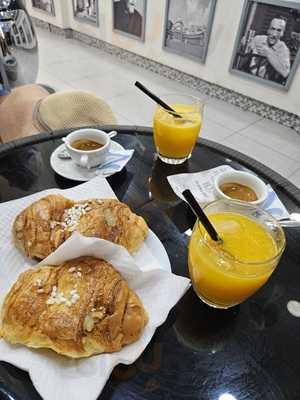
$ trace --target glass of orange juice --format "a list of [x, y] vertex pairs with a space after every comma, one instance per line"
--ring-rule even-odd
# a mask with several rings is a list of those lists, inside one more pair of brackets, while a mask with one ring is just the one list
[[218, 243], [211, 240], [201, 223], [197, 220], [189, 243], [188, 258], [189, 272], [195, 292], [205, 303], [216, 308], [228, 308], [239, 304], [249, 297], [265, 284], [276, 267], [285, 248], [286, 241], [284, 232], [278, 221], [261, 208], [244, 202], [236, 201], [220, 200], [207, 205], [204, 209], [216, 230], [222, 239], [222, 243]]
[[202, 124], [202, 119], [204, 103], [199, 99], [193, 96], [177, 94], [171, 94], [162, 96], [162, 100], [170, 106], [176, 112], [170, 112], [158, 105], [153, 120], [153, 124], [154, 142], [159, 158], [166, 163], [171, 164], [180, 164], [189, 158], [191, 154], [199, 134]]

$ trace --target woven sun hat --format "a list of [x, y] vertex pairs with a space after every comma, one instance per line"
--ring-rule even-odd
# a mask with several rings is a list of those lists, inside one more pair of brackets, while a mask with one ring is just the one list
[[49, 96], [37, 103], [35, 111], [35, 118], [40, 125], [46, 130], [52, 130], [97, 125], [112, 125], [118, 123], [109, 105], [101, 98], [90, 92], [80, 91], [64, 91], [49, 95]]
[[44, 130], [39, 126], [37, 126], [33, 117], [34, 111], [36, 104], [49, 96], [48, 91], [39, 85], [35, 84], [31, 84], [27, 85], [19, 86], [11, 91], [11, 93], [6, 96], [0, 96], [0, 140], [4, 143], [23, 137], [31, 136]]

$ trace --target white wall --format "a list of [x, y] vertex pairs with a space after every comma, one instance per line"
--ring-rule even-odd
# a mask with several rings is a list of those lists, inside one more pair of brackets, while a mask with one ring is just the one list
[[100, 27], [94, 27], [89, 24], [79, 22], [73, 19], [72, 0], [55, 0], [56, 12], [56, 21], [40, 12], [34, 10], [30, 12], [36, 17], [63, 27], [67, 27], [98, 38], [120, 47], [167, 65], [195, 76], [254, 98], [296, 114], [300, 116], [300, 65], [298, 68], [291, 86], [288, 92], [273, 88], [230, 73], [229, 68], [236, 35], [241, 17], [244, 0], [217, 0], [215, 16], [205, 65], [162, 50], [164, 20], [166, 4], [166, 0], [148, 0], [145, 39], [144, 43], [127, 37], [112, 31], [112, 0], [99, 0]]
[[63, 28], [67, 28], [69, 24], [68, 20], [66, 19], [68, 4], [70, 1], [70, 6], [72, 5], [70, 0], [54, 0], [55, 14], [55, 16], [50, 15], [43, 11], [36, 8], [32, 7], [32, 1], [30, 0], [26, 0], [25, 3], [26, 3], [26, 7], [29, 13], [33, 16], [39, 19], [57, 26]]

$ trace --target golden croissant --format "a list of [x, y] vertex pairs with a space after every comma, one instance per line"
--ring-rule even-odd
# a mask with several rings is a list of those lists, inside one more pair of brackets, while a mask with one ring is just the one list
[[16, 218], [13, 225], [13, 235], [16, 247], [28, 256], [43, 259], [60, 246], [64, 241], [70, 237], [73, 231], [77, 231], [84, 236], [102, 238], [123, 246], [131, 253], [135, 252], [141, 245], [145, 239], [148, 233], [148, 226], [143, 218], [133, 213], [127, 205], [115, 199], [90, 200], [75, 202], [60, 195], [48, 195], [32, 204], [22, 211]]
[[22, 273], [5, 298], [0, 315], [0, 337], [13, 344], [21, 344], [35, 348], [47, 348], [66, 356], [74, 358], [87, 357], [105, 352], [115, 352], [120, 350], [123, 346], [136, 341], [141, 335], [148, 320], [148, 316], [138, 296], [128, 288], [128, 284], [116, 270], [106, 261], [90, 257], [82, 257], [68, 261], [58, 266], [44, 266], [40, 268], [30, 269]]

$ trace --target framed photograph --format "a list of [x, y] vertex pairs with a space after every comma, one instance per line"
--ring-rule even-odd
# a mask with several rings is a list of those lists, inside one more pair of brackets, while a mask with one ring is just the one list
[[216, 3], [216, 0], [167, 0], [165, 17], [164, 34], [164, 38], [163, 49], [204, 63], [206, 58], [211, 30], [213, 22]]
[[55, 16], [54, 0], [32, 0], [32, 7], [40, 10], [52, 16]]
[[113, 30], [119, 32], [128, 36], [139, 40], [144, 41], [145, 37], [145, 26], [146, 16], [147, 0], [113, 0]]
[[73, 12], [74, 18], [78, 20], [83, 22], [87, 22], [97, 26], [99, 25], [99, 19], [98, 0], [72, 0], [73, 4]]
[[282, 0], [246, 0], [243, 11], [239, 29], [237, 36], [230, 68], [231, 72], [284, 90], [288, 90], [291, 84], [300, 59], [300, 3]]

